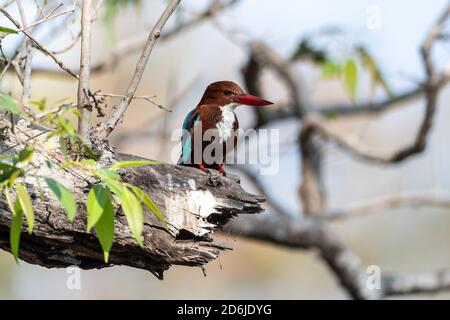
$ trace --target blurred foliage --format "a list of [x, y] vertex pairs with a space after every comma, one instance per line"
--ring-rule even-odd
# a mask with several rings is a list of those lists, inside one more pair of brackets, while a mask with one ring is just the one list
[[326, 79], [340, 79], [353, 103], [356, 103], [357, 97], [358, 80], [361, 68], [370, 73], [372, 87], [371, 96], [373, 96], [377, 86], [380, 86], [391, 98], [393, 95], [391, 89], [382, 75], [382, 73], [374, 58], [363, 44], [354, 46], [342, 57], [336, 59], [335, 53], [317, 44], [322, 35], [335, 35], [342, 32], [339, 28], [328, 28], [301, 39], [295, 50], [291, 56], [291, 61], [308, 60], [322, 69], [322, 76]]
[[103, 18], [109, 30], [111, 30], [113, 22], [118, 13], [120, 9], [129, 6], [133, 6], [137, 8], [138, 10], [142, 3], [142, 1], [140, 0], [106, 0], [104, 3], [104, 14]]

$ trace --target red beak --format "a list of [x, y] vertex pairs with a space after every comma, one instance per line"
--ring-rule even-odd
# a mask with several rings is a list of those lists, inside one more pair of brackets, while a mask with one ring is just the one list
[[251, 106], [264, 106], [274, 104], [271, 102], [263, 99], [249, 94], [242, 94], [234, 97], [233, 99], [235, 103]]

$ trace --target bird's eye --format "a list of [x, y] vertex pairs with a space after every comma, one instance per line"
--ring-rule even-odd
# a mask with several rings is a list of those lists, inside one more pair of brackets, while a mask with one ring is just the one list
[[226, 90], [225, 89], [224, 94], [228, 96], [232, 94], [232, 92], [228, 90]]

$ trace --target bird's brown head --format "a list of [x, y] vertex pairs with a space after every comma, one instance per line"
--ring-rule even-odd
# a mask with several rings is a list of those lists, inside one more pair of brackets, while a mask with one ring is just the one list
[[234, 105], [263, 106], [272, 104], [273, 103], [263, 99], [252, 95], [246, 94], [243, 91], [236, 83], [229, 81], [221, 81], [212, 83], [207, 87], [199, 104], [200, 105], [208, 104], [215, 105], [225, 106], [226, 105]]

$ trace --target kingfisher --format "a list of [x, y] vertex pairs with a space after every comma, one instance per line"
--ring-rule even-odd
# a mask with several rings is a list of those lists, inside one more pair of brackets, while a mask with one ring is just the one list
[[182, 146], [182, 153], [178, 162], [179, 165], [194, 166], [206, 173], [210, 173], [209, 169], [217, 169], [222, 175], [227, 176], [223, 166], [227, 152], [235, 149], [237, 144], [237, 135], [239, 127], [239, 123], [236, 115], [233, 110], [240, 106], [266, 106], [273, 103], [264, 99], [245, 93], [236, 83], [229, 81], [220, 81], [209, 84], [200, 101], [196, 107], [188, 113], [183, 123], [183, 132], [181, 140]]

